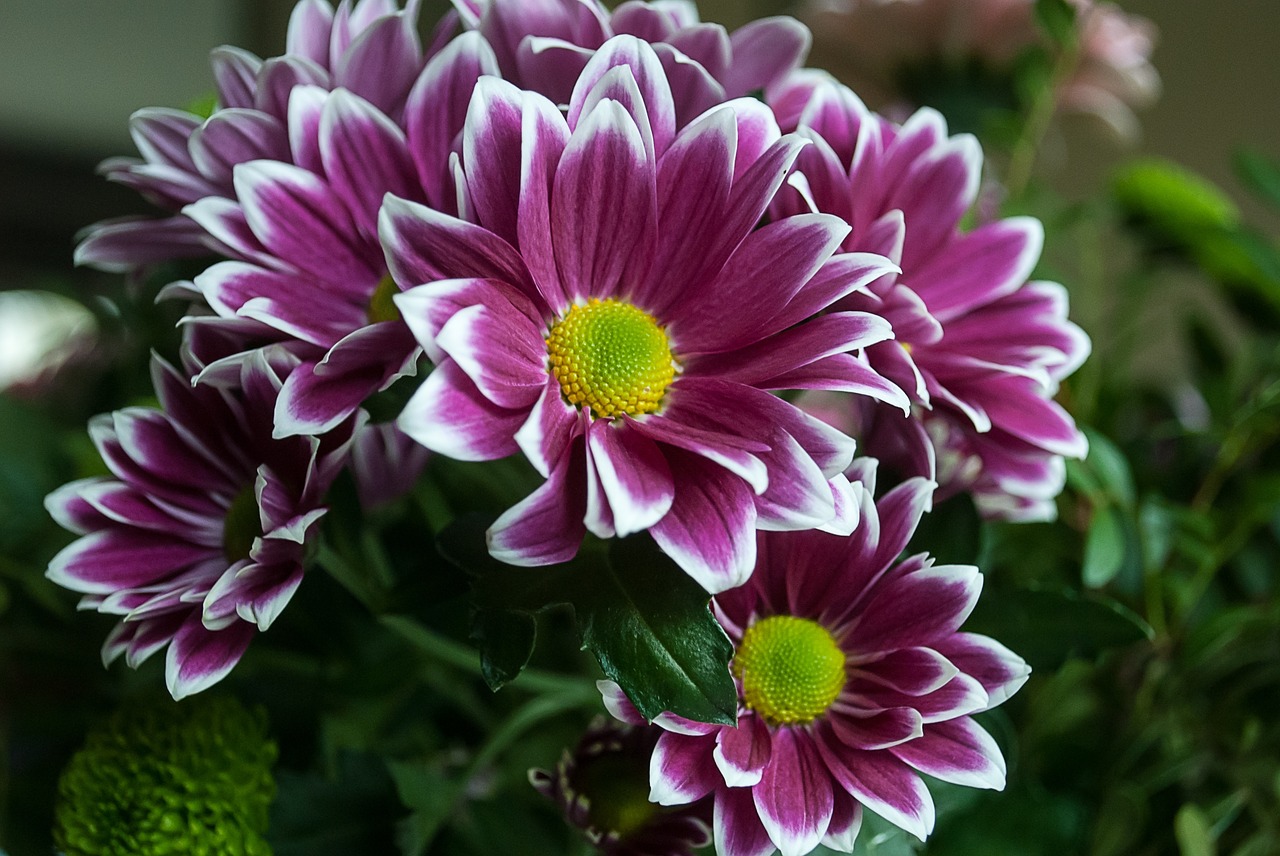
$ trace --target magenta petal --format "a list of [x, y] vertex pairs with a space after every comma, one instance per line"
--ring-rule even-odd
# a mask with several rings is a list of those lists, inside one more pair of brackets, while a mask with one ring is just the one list
[[1023, 659], [998, 642], [985, 636], [968, 633], [958, 633], [936, 643], [936, 649], [962, 672], [975, 678], [989, 695], [991, 706], [999, 705], [1009, 698], [1026, 682], [1031, 670]]
[[330, 283], [375, 282], [382, 276], [358, 246], [354, 225], [349, 214], [321, 179], [307, 170], [277, 161], [253, 161], [235, 166], [235, 185], [248, 225], [263, 244], [284, 260]]
[[404, 289], [444, 279], [494, 279], [520, 286], [527, 282], [528, 276], [518, 253], [508, 243], [484, 228], [403, 199], [388, 195], [384, 201], [379, 220], [379, 234], [389, 268], [397, 283]]
[[86, 535], [62, 550], [51, 560], [46, 576], [61, 586], [77, 592], [107, 594], [125, 588], [139, 586], [165, 578], [208, 556], [210, 548], [167, 536], [130, 529], [106, 529]]
[[666, 460], [656, 443], [624, 422], [596, 420], [588, 424], [587, 448], [595, 474], [599, 479], [611, 512], [617, 536], [622, 537], [647, 529], [663, 517], [671, 508], [674, 497], [674, 482]]
[[250, 52], [231, 46], [221, 46], [211, 51], [210, 56], [218, 94], [218, 105], [223, 108], [253, 108], [257, 74], [262, 61]]
[[467, 32], [456, 37], [438, 54], [430, 60], [409, 95], [405, 110], [405, 124], [411, 152], [426, 199], [434, 207], [450, 212], [452, 190], [449, 169], [450, 155], [462, 130], [475, 83], [481, 76], [497, 74], [497, 62], [489, 45], [477, 32]]
[[837, 852], [852, 853], [861, 827], [863, 813], [861, 805], [849, 795], [837, 789], [833, 794], [833, 814], [827, 833], [822, 842], [824, 846]]
[[255, 625], [245, 622], [237, 622], [224, 630], [210, 631], [201, 624], [198, 614], [193, 614], [184, 623], [169, 646], [166, 661], [166, 681], [170, 694], [177, 700], [206, 689], [224, 678], [241, 658], [257, 631]]
[[909, 542], [923, 514], [931, 508], [935, 484], [922, 478], [911, 478], [892, 490], [877, 502], [878, 516], [881, 525], [875, 556], [871, 563], [879, 568], [885, 568], [901, 554]]
[[778, 16], [754, 21], [734, 31], [730, 38], [734, 60], [723, 81], [729, 97], [745, 95], [768, 88], [789, 71], [802, 65], [813, 40], [808, 28], [793, 18], [786, 16]]
[[1043, 228], [1038, 220], [1030, 217], [1013, 217], [985, 225], [953, 239], [949, 245], [926, 264], [911, 270], [911, 284], [928, 306], [930, 311], [945, 324], [969, 311], [1010, 293], [1024, 284], [1039, 259], [1044, 240]]
[[518, 245], [517, 226], [520, 202], [524, 96], [520, 90], [503, 80], [487, 76], [477, 84], [471, 99], [463, 131], [462, 153], [475, 220], [513, 246]]
[[[570, 100], [567, 118], [571, 128], [578, 128], [582, 116], [588, 114], [594, 89], [615, 69], [625, 67], [635, 81], [643, 104], [630, 106], [635, 124], [650, 125], [653, 148], [649, 156], [665, 152], [675, 134], [675, 113], [670, 86], [659, 60], [650, 45], [634, 37], [623, 35], [610, 39], [594, 54], [581, 73]], [[643, 120], [638, 117], [641, 112], [645, 114]]]
[[981, 576], [976, 568], [969, 566], [936, 566], [889, 578], [876, 588], [874, 595], [861, 606], [858, 619], [850, 632], [850, 643], [863, 651], [888, 651], [898, 648], [929, 644], [956, 631], [975, 606], [981, 587]]
[[294, 8], [289, 19], [286, 41], [287, 52], [305, 57], [322, 66], [327, 66], [329, 57], [329, 35], [332, 28], [334, 15], [332, 6], [324, 0], [300, 0]]
[[717, 732], [716, 745], [713, 757], [728, 787], [750, 787], [759, 783], [763, 772], [771, 757], [771, 737], [767, 726], [759, 716], [745, 714], [739, 717], [737, 727], [724, 727]]
[[259, 159], [287, 161], [289, 157], [288, 137], [284, 126], [276, 117], [252, 109], [221, 109], [192, 134], [189, 144], [192, 161], [201, 174], [219, 187], [225, 187], [231, 183], [234, 168], [237, 164]]
[[289, 143], [293, 164], [316, 173], [323, 172], [320, 150], [320, 125], [325, 106], [330, 98], [330, 92], [323, 87], [315, 85], [296, 86], [289, 94], [287, 117]]
[[365, 323], [364, 307], [352, 304], [344, 295], [328, 295], [310, 278], [302, 275], [272, 271], [245, 262], [228, 261], [213, 265], [195, 277], [194, 284], [214, 311], [225, 318], [240, 317], [252, 318], [291, 337], [328, 349], [348, 333]]
[[891, 752], [897, 757], [921, 772], [950, 783], [972, 787], [1000, 790], [1005, 786], [1006, 765], [998, 746], [988, 733], [967, 717], [926, 725], [922, 737], [892, 748]]
[[900, 745], [920, 737], [923, 732], [923, 721], [921, 715], [911, 707], [899, 707], [881, 711], [869, 716], [857, 716], [847, 713], [831, 717], [831, 727], [835, 735], [844, 745], [861, 750], [878, 750]]
[[504, 408], [523, 409], [530, 407], [539, 396], [547, 380], [546, 349], [539, 331], [527, 317], [509, 303], [496, 302], [485, 305], [472, 305], [455, 312], [441, 328], [435, 339], [436, 345], [464, 371], [476, 386], [491, 402]]
[[517, 227], [519, 247], [537, 288], [554, 313], [565, 311], [571, 302], [561, 283], [552, 236], [551, 194], [554, 177], [569, 137], [569, 129], [560, 112], [551, 102], [532, 94], [526, 94], [523, 108], [519, 210]]
[[524, 411], [503, 409], [489, 401], [454, 362], [446, 361], [434, 369], [407, 404], [396, 423], [403, 432], [431, 450], [456, 459], [473, 461], [498, 459], [518, 451], [514, 436], [527, 415]]
[[576, 555], [585, 533], [585, 453], [581, 446], [573, 445], [562, 455], [546, 482], [525, 499], [502, 514], [488, 530], [487, 539], [490, 554], [501, 561], [520, 566], [539, 566], [564, 562]]
[[259, 75], [254, 104], [256, 109], [285, 121], [288, 116], [290, 100], [295, 89], [306, 86], [323, 87], [326, 91], [330, 82], [327, 71], [309, 59], [297, 56], [283, 56], [266, 60]]
[[366, 237], [376, 238], [378, 213], [384, 197], [388, 192], [400, 197], [415, 198], [421, 193], [403, 131], [388, 117], [367, 101], [344, 90], [336, 90], [324, 105], [319, 128], [319, 145], [324, 172], [335, 192], [344, 200]]
[[756, 519], [754, 497], [749, 487], [740, 478], [699, 456], [674, 449], [666, 452], [675, 480], [675, 498], [670, 511], [649, 530], [661, 548], [710, 593], [714, 594], [741, 584], [750, 574], [755, 562], [756, 541], [753, 535]]
[[750, 788], [718, 788], [715, 793], [713, 823], [717, 856], [771, 856], [776, 850], [775, 846], [759, 817]]
[[500, 280], [482, 279], [446, 279], [415, 287], [393, 296], [393, 301], [413, 334], [433, 363], [441, 363], [447, 356], [435, 340], [444, 326], [458, 312], [471, 306], [502, 306], [515, 310], [536, 327], [541, 328], [543, 322], [540, 311], [521, 290]]
[[828, 773], [813, 747], [810, 734], [783, 727], [772, 734], [772, 754], [758, 785], [751, 790], [762, 823], [783, 856], [804, 856], [818, 846], [827, 831], [833, 812], [832, 784]]
[[707, 262], [703, 242], [688, 240], [688, 236], [712, 233], [718, 228], [728, 202], [733, 172], [733, 151], [735, 143], [734, 112], [723, 108], [710, 113], [682, 131], [658, 163], [657, 186], [658, 219], [662, 225], [647, 285], [634, 291], [634, 300], [660, 314], [682, 297], [681, 289]]
[[150, 163], [161, 163], [187, 170], [195, 168], [188, 149], [188, 143], [192, 134], [201, 124], [198, 117], [188, 112], [166, 108], [145, 108], [137, 111], [130, 117], [129, 128], [134, 143], [144, 160]]
[[407, 94], [422, 66], [421, 48], [414, 24], [407, 16], [389, 15], [375, 22], [354, 40], [334, 69], [335, 86], [346, 88], [370, 102], [385, 113], [396, 114], [403, 105]]
[[558, 380], [548, 375], [541, 394], [531, 410], [527, 419], [515, 435], [516, 442], [534, 467], [545, 477], [549, 475], [552, 467], [564, 452], [580, 419], [580, 412], [565, 401]]
[[627, 419], [643, 434], [660, 443], [693, 452], [723, 467], [741, 478], [758, 494], [764, 492], [768, 485], [768, 470], [758, 454], [768, 448], [765, 444], [749, 440], [735, 434], [713, 428], [707, 429], [690, 425], [678, 418], [678, 413], [672, 409], [669, 415], [651, 414], [640, 420]]
[[183, 258], [194, 258], [212, 254], [204, 231], [199, 224], [185, 216], [177, 215], [163, 219], [145, 218], [128, 218], [95, 224], [76, 248], [74, 258], [75, 265], [88, 265], [108, 272], [124, 272], [137, 266]]
[[632, 725], [645, 726], [649, 724], [635, 707], [617, 683], [607, 680], [596, 680], [596, 687], [601, 695], [603, 704], [608, 712], [618, 721]]
[[634, 257], [647, 258], [656, 227], [655, 165], [646, 153], [635, 121], [615, 102], [604, 101], [588, 115], [569, 140], [556, 172], [551, 202], [551, 229], [560, 275], [569, 298], [608, 297], [624, 291], [623, 274], [634, 262]]
[[275, 437], [325, 433], [352, 414], [370, 395], [385, 388], [395, 379], [415, 371], [416, 353], [415, 344], [407, 328], [399, 322], [390, 321], [359, 328], [335, 344], [318, 364], [303, 363], [293, 371], [285, 382], [276, 404]]
[[663, 805], [683, 805], [694, 802], [712, 792], [720, 783], [720, 777], [712, 756], [713, 742], [703, 736], [692, 736], [664, 731], [657, 740], [650, 763], [650, 801]]
[[872, 811], [923, 841], [932, 830], [935, 819], [934, 803], [920, 776], [902, 762], [883, 751], [864, 752], [841, 746], [833, 746], [824, 740], [818, 740], [817, 746], [828, 769], [844, 790]]
[[871, 662], [860, 664], [852, 680], [871, 680], [910, 696], [920, 696], [936, 691], [945, 685], [961, 670], [941, 654], [929, 648], [914, 647], [895, 650]]
[[791, 217], [765, 226], [747, 236], [729, 258], [720, 272], [703, 287], [682, 293], [680, 317], [671, 326], [671, 335], [677, 346], [689, 352], [714, 352], [742, 346], [778, 329], [757, 320], [755, 314], [743, 311], [743, 307], [787, 302], [818, 272], [848, 233], [850, 227], [838, 218], [827, 215], [815, 214]]

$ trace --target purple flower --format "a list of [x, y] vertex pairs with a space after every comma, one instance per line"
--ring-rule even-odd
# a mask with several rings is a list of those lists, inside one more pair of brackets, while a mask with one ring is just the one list
[[849, 228], [829, 215], [801, 215], [753, 230], [803, 142], [779, 136], [767, 107], [745, 98], [713, 110], [677, 133], [669, 84], [653, 49], [633, 37], [619, 36], [595, 53], [575, 88], [566, 117], [546, 98], [492, 78], [478, 84], [463, 134], [460, 182], [467, 190], [463, 220], [393, 197], [383, 205], [382, 234], [393, 276], [406, 291], [395, 302], [436, 368], [406, 407], [399, 426], [429, 449], [463, 460], [490, 460], [522, 451], [547, 481], [498, 520], [489, 532], [489, 549], [501, 560], [529, 566], [564, 561], [575, 554], [586, 530], [605, 538], [645, 531], [710, 592], [738, 585], [754, 567], [754, 530], [852, 526], [850, 485], [840, 474], [852, 458], [851, 440], [769, 392], [776, 389], [839, 389], [906, 405], [903, 393], [847, 353], [892, 335], [883, 319], [860, 312], [817, 313], [893, 268], [879, 255], [833, 253]]
[[578, 828], [603, 856], [694, 856], [694, 851], [710, 843], [710, 804], [706, 801], [691, 806], [665, 807], [649, 802], [648, 763], [661, 729], [632, 727], [602, 718], [591, 725], [573, 752], [566, 751], [554, 771], [529, 770], [530, 784], [557, 804], [570, 824]]
[[775, 214], [814, 210], [839, 216], [852, 227], [841, 248], [885, 254], [902, 268], [841, 301], [840, 308], [876, 312], [891, 322], [896, 340], [871, 345], [865, 354], [873, 368], [912, 394], [920, 427], [908, 425], [897, 414], [852, 401], [835, 424], [860, 436], [865, 454], [880, 457], [907, 473], [934, 478], [933, 457], [943, 495], [969, 489], [989, 517], [1050, 518], [1064, 479], [1063, 457], [1083, 457], [1087, 442], [1066, 411], [1052, 400], [1062, 379], [1074, 371], [1090, 351], [1087, 335], [1067, 319], [1067, 291], [1055, 283], [1028, 280], [1043, 244], [1042, 226], [1032, 217], [1012, 217], [960, 228], [978, 193], [983, 154], [972, 135], [948, 136], [944, 119], [935, 110], [923, 109], [899, 126], [867, 111], [853, 93], [818, 72], [797, 73], [769, 94], [783, 127], [796, 128], [814, 143], [798, 155], [795, 175], [775, 206]]
[[628, 0], [612, 11], [596, 0], [453, 0], [465, 26], [479, 31], [492, 44], [503, 77], [520, 87], [539, 92], [559, 104], [568, 103], [576, 81], [593, 54], [613, 35], [631, 35], [651, 43], [670, 81], [679, 128], [723, 101], [763, 90], [803, 63], [812, 39], [808, 29], [794, 18], [782, 16], [760, 19], [729, 33], [719, 24], [701, 22], [695, 4], [686, 0], [667, 0], [655, 3]]
[[229, 258], [163, 293], [196, 303], [195, 324], [219, 326], [241, 337], [240, 351], [209, 367], [201, 382], [236, 375], [236, 363], [262, 344], [286, 343], [303, 363], [290, 377], [277, 409], [278, 434], [322, 434], [350, 416], [368, 396], [415, 369], [418, 349], [390, 300], [391, 283], [377, 236], [377, 211], [387, 192], [447, 211], [455, 211], [456, 195], [448, 165], [476, 79], [498, 70], [490, 48], [478, 34], [466, 34], [424, 52], [416, 32], [417, 3], [400, 12], [391, 0], [344, 2], [335, 10], [320, 0], [305, 0], [294, 7], [286, 55], [264, 61], [235, 48], [220, 48], [213, 56], [220, 106], [207, 121], [177, 111], [145, 110], [135, 115], [132, 130], [144, 160], [117, 160], [107, 165], [108, 176], [135, 187], [173, 215], [167, 219], [98, 224], [79, 247], [77, 260], [108, 268], [130, 267], [163, 259], [214, 252]]
[[[716, 852], [725, 856], [766, 856], [777, 848], [786, 856], [808, 853], [820, 844], [851, 853], [865, 807], [924, 840], [934, 825], [934, 804], [919, 774], [966, 786], [1001, 789], [1006, 767], [995, 742], [970, 716], [1002, 703], [1022, 685], [1030, 670], [1020, 658], [989, 638], [957, 631], [977, 600], [982, 578], [975, 567], [937, 565], [924, 553], [897, 562], [930, 498], [931, 483], [910, 479], [873, 504], [875, 461], [861, 458], [855, 472], [868, 486], [859, 527], [849, 538], [814, 532], [760, 534], [759, 565], [746, 586], [715, 597], [714, 611], [737, 648], [731, 667], [740, 691], [737, 727], [701, 724], [663, 713], [655, 722], [665, 729], [651, 760], [651, 799], [663, 805], [682, 805], [712, 795]], [[623, 722], [641, 722], [639, 714], [614, 683], [600, 682], [607, 708]]]
[[113, 476], [74, 481], [49, 495], [45, 506], [60, 524], [82, 536], [53, 558], [46, 576], [66, 588], [82, 593], [81, 608], [122, 617], [102, 647], [104, 663], [123, 656], [133, 668], [167, 645], [166, 682], [175, 699], [200, 691], [222, 679], [241, 657], [256, 632], [268, 628], [288, 602], [302, 578], [304, 554], [326, 509], [319, 502], [345, 461], [355, 419], [324, 438], [272, 439], [272, 413], [286, 373], [296, 361], [278, 349], [270, 356], [263, 350], [241, 365], [240, 390], [234, 393], [208, 386], [193, 387], [188, 376], [199, 368], [188, 358], [185, 374], [156, 357], [151, 368], [162, 410], [131, 408], [96, 417], [90, 424], [90, 435]]

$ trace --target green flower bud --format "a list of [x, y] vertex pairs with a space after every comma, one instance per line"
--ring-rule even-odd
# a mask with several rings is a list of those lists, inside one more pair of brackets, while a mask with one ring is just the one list
[[278, 750], [268, 737], [266, 718], [262, 710], [250, 711], [232, 698], [204, 698], [177, 703], [167, 702], [123, 709], [88, 735], [84, 747], [70, 760], [59, 781], [54, 836], [58, 848], [68, 856], [268, 856], [272, 853], [264, 837], [275, 786], [271, 771]]

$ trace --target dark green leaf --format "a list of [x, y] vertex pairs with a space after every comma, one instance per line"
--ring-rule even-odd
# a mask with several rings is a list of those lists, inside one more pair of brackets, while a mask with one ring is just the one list
[[484, 548], [485, 521], [474, 516], [457, 520], [440, 536], [440, 552], [473, 575], [477, 614], [473, 635], [481, 647], [486, 676], [499, 686], [520, 671], [533, 639], [531, 617], [551, 607], [567, 603], [573, 609], [582, 645], [595, 656], [606, 676], [619, 683], [644, 716], [652, 718], [665, 711], [704, 722], [733, 723], [738, 695], [727, 665], [734, 650], [708, 608], [709, 596], [645, 537], [615, 540], [609, 551], [585, 549], [571, 562], [543, 568], [516, 568], [493, 560]]
[[1036, 19], [1044, 30], [1059, 44], [1067, 44], [1076, 38], [1075, 27], [1076, 10], [1074, 6], [1067, 0], [1038, 0], [1035, 4], [1035, 11]]
[[1112, 599], [1094, 595], [1086, 596], [1070, 589], [1004, 589], [993, 587], [986, 591], [964, 629], [994, 637], [1021, 655], [1037, 670], [1053, 670], [1072, 657], [1093, 657], [1102, 651], [1152, 637], [1151, 630], [1139, 617]]
[[983, 543], [983, 523], [969, 494], [961, 493], [938, 503], [930, 513], [923, 516], [908, 548], [907, 553], [929, 551], [938, 561], [950, 564], [973, 564], [978, 562]]
[[1126, 542], [1121, 510], [1112, 505], [1106, 504], [1096, 508], [1086, 536], [1082, 569], [1082, 578], [1084, 585], [1090, 588], [1101, 588], [1111, 582], [1120, 571], [1125, 557]]
[[1236, 171], [1242, 182], [1261, 199], [1280, 211], [1280, 163], [1257, 150], [1246, 149], [1236, 153], [1234, 160]]

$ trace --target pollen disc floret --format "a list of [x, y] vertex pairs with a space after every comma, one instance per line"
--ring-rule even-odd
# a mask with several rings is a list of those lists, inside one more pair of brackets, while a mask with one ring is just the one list
[[588, 408], [598, 418], [644, 414], [656, 411], [667, 388], [674, 378], [675, 364], [666, 333], [653, 316], [627, 302], [592, 298], [587, 303], [574, 305], [551, 328], [546, 340], [551, 370], [559, 382], [566, 400], [575, 405]]
[[741, 679], [744, 703], [772, 725], [793, 725], [811, 722], [827, 710], [839, 695], [846, 682], [845, 655], [829, 631], [815, 621], [788, 615], [775, 615], [756, 622], [744, 634], [734, 661], [734, 672]]

